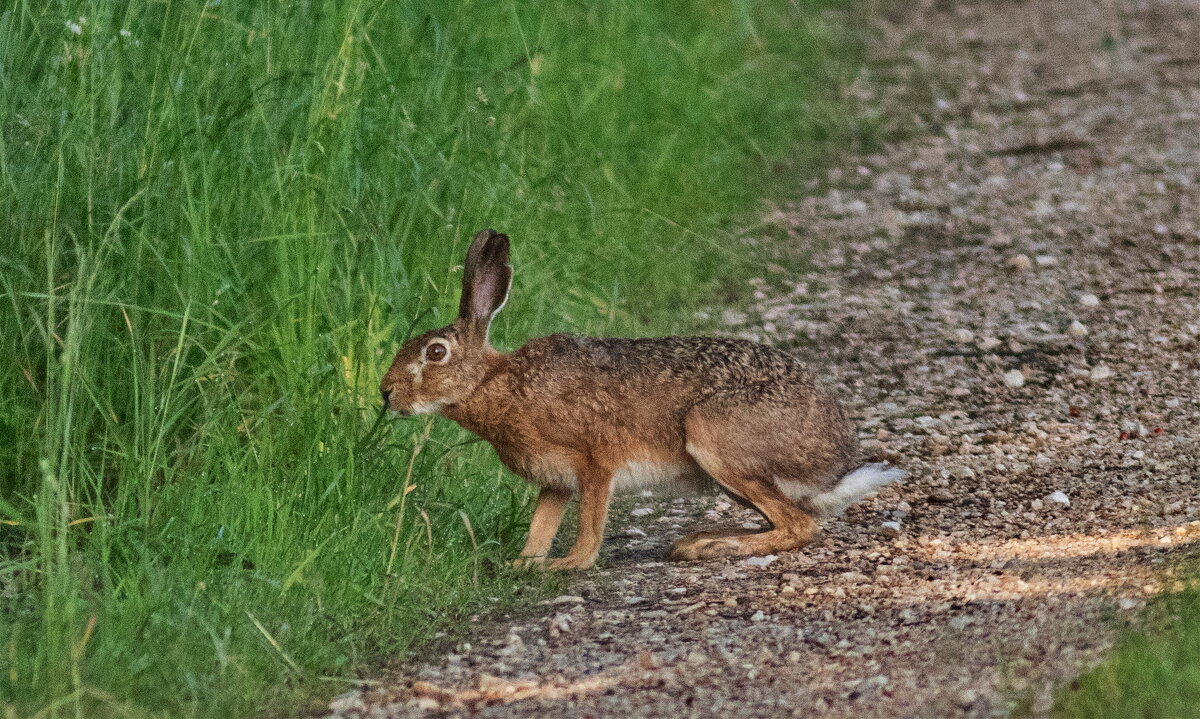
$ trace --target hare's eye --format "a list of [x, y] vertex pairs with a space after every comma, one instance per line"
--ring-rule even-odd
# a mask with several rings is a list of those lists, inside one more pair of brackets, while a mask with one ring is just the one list
[[425, 357], [427, 361], [434, 362], [442, 362], [448, 357], [449, 353], [448, 347], [444, 343], [436, 342], [428, 345], [425, 350]]

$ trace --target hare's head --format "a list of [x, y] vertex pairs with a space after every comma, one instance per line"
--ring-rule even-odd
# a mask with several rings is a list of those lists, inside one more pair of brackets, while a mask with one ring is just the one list
[[464, 265], [463, 286], [458, 317], [450, 326], [427, 332], [406, 342], [399, 351], [381, 383], [381, 392], [386, 408], [404, 414], [424, 414], [438, 412], [442, 407], [460, 402], [470, 397], [486, 376], [489, 356], [493, 352], [488, 343], [488, 330], [493, 317], [506, 302], [513, 273], [509, 265], [509, 238], [488, 228], [477, 233], [474, 237]]

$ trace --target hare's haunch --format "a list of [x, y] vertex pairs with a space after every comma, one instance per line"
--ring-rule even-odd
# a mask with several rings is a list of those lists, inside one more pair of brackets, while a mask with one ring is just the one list
[[[670, 556], [676, 560], [764, 554], [801, 547], [817, 534], [821, 517], [836, 513], [882, 485], [902, 478], [904, 472], [881, 465], [856, 466], [857, 440], [838, 402], [818, 383], [798, 360], [781, 351], [746, 341], [705, 337], [610, 339], [557, 335], [534, 339], [507, 355], [488, 344], [488, 326], [507, 298], [511, 280], [508, 237], [489, 229], [476, 234], [466, 258], [460, 313], [453, 324], [412, 339], [400, 349], [380, 386], [386, 406], [399, 414], [441, 413], [489, 442], [509, 469], [541, 488], [521, 561], [544, 562], [552, 568], [587, 568], [599, 554], [612, 489], [669, 485], [704, 486], [716, 483], [731, 496], [761, 513], [771, 526], [766, 531], [724, 530], [696, 532], [676, 541]], [[561, 559], [546, 559], [567, 503], [575, 493], [580, 497], [580, 530], [574, 547]]]

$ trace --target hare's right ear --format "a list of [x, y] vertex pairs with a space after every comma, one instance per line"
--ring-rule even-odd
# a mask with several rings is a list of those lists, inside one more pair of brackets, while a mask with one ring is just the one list
[[464, 265], [463, 289], [460, 302], [459, 320], [472, 336], [486, 342], [490, 324], [494, 316], [506, 302], [511, 284], [512, 272], [509, 262], [509, 237], [490, 229], [484, 229], [475, 234]]

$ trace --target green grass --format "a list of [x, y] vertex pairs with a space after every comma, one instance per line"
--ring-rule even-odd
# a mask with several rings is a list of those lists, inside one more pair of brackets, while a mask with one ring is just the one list
[[490, 225], [513, 236], [516, 289], [493, 334], [506, 347], [544, 330], [660, 333], [687, 328], [693, 307], [753, 272], [754, 258], [730, 233], [739, 218], [753, 217], [757, 198], [795, 181], [795, 171], [856, 132], [839, 98], [856, 61], [856, 45], [825, 9], [835, 1], [448, 3], [417, 0], [241, 2], [11, 0], [0, 8], [0, 699], [6, 716], [243, 716], [251, 710], [277, 714], [345, 686], [322, 678], [352, 676], [487, 611], [539, 599], [553, 580], [504, 568], [519, 545], [530, 492], [501, 470], [490, 451], [445, 421], [376, 422], [378, 378], [405, 334], [449, 321], [456, 303], [461, 259], [471, 232]]
[[1129, 633], [1103, 663], [1061, 690], [1056, 699], [1053, 715], [1062, 719], [1191, 719], [1197, 715], [1200, 704], [1200, 589], [1193, 587], [1178, 594], [1159, 600], [1148, 610], [1147, 623], [1140, 631]]

